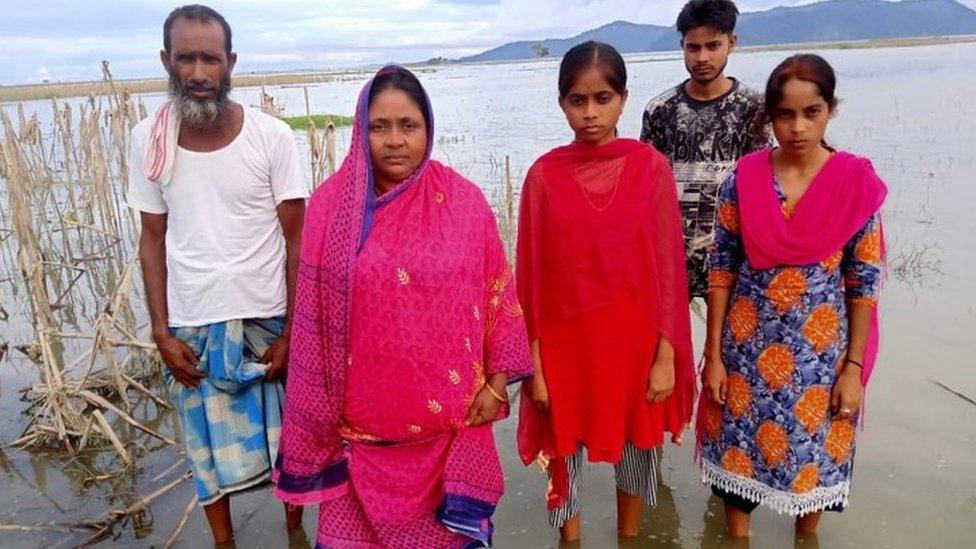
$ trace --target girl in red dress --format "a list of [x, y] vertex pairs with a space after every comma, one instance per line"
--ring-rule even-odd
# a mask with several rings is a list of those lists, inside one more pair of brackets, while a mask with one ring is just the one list
[[520, 409], [519, 452], [526, 465], [537, 460], [548, 468], [551, 480], [548, 498], [551, 525], [560, 527], [564, 542], [579, 539], [581, 482], [580, 473], [584, 446], [589, 461], [615, 463], [617, 485], [618, 529], [622, 537], [636, 536], [644, 504], [655, 505], [656, 449], [669, 431], [676, 442], [690, 419], [695, 388], [684, 250], [675, 182], [668, 161], [652, 147], [636, 140], [618, 138], [616, 128], [627, 98], [625, 63], [614, 47], [589, 41], [571, 49], [562, 60], [559, 77], [559, 102], [576, 139], [541, 156], [529, 170], [522, 192], [518, 235], [517, 288], [525, 313], [535, 361], [535, 379], [524, 383]]

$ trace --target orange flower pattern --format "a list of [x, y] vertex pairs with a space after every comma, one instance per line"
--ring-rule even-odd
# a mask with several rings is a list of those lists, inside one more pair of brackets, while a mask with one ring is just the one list
[[[855, 421], [830, 421], [829, 401], [836, 374], [836, 366], [848, 344], [846, 300], [874, 304], [878, 295], [884, 254], [879, 215], [872, 216], [841, 250], [810, 265], [787, 265], [759, 271], [750, 265], [742, 241], [734, 171], [719, 188], [716, 209], [715, 240], [709, 259], [712, 286], [717, 282], [731, 282], [733, 291], [722, 337], [723, 358], [728, 374], [726, 406], [700, 405], [701, 458], [722, 475], [762, 483], [771, 491], [799, 499], [817, 490], [843, 489], [849, 484], [855, 450]], [[769, 183], [776, 186], [782, 204], [786, 198], [773, 180]]]
[[734, 474], [748, 478], [752, 478], [754, 474], [754, 470], [751, 458], [748, 453], [738, 448], [733, 447], [727, 450], [721, 461], [722, 468]]
[[881, 234], [880, 229], [874, 228], [859, 241], [855, 247], [855, 256], [857, 260], [862, 262], [876, 264], [881, 263]]
[[813, 433], [819, 430], [826, 419], [829, 407], [830, 395], [830, 391], [829, 387], [821, 386], [814, 386], [805, 390], [794, 406], [793, 411], [796, 420], [806, 429], [808, 433]]
[[716, 209], [720, 221], [724, 228], [728, 230], [731, 233], [736, 235], [740, 234], [740, 225], [738, 208], [734, 205], [730, 204], [725, 204]]
[[790, 381], [796, 368], [794, 354], [786, 344], [774, 343], [764, 349], [757, 359], [756, 366], [758, 373], [773, 391], [778, 391], [787, 385]]
[[743, 376], [739, 374], [732, 374], [728, 377], [727, 386], [727, 407], [732, 418], [738, 418], [747, 413], [752, 403], [752, 393], [749, 384]]
[[793, 309], [799, 302], [807, 290], [807, 279], [800, 268], [788, 267], [782, 269], [772, 278], [766, 291], [767, 297], [775, 306], [778, 313], [784, 315]]
[[754, 303], [748, 298], [743, 297], [735, 300], [730, 309], [727, 320], [736, 343], [740, 344], [754, 336], [758, 325], [758, 312]]
[[815, 464], [808, 464], [801, 469], [794, 479], [793, 484], [793, 492], [800, 494], [808, 493], [818, 486], [820, 482], [820, 474], [819, 467]]
[[834, 273], [840, 265], [843, 259], [844, 255], [843, 250], [839, 250], [821, 262], [822, 267], [829, 273]]
[[814, 308], [803, 325], [803, 334], [818, 354], [824, 352], [836, 343], [840, 327], [840, 317], [832, 304], [821, 304]]
[[722, 428], [722, 410], [721, 406], [709, 399], [702, 400], [702, 408], [700, 412], [704, 415], [703, 425], [705, 430], [705, 434], [709, 439], [714, 440], [720, 436]]
[[761, 424], [756, 433], [756, 446], [767, 464], [772, 467], [776, 467], [783, 463], [787, 455], [789, 442], [785, 429], [779, 424], [774, 421], [768, 420]]
[[835, 462], [840, 463], [845, 461], [849, 458], [853, 446], [855, 429], [853, 423], [849, 420], [839, 420], [832, 422], [828, 432], [825, 444], [825, 448], [828, 454]]
[[732, 289], [737, 281], [737, 273], [732, 271], [718, 270], [710, 270], [708, 276], [708, 290], [721, 289]]

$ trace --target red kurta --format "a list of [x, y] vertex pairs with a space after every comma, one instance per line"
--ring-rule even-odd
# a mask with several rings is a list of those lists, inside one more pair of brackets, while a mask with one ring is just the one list
[[[555, 149], [539, 159], [528, 172], [521, 199], [517, 267], [517, 287], [526, 316], [530, 340], [540, 340], [543, 370], [550, 398], [550, 413], [543, 414], [526, 398], [522, 399], [519, 430], [519, 455], [528, 464], [541, 452], [554, 459], [553, 477], [556, 493], [550, 504], [559, 506], [565, 457], [574, 454], [581, 443], [587, 447], [590, 461], [617, 462], [627, 441], [644, 450], [662, 444], [665, 430], [679, 436], [691, 418], [695, 388], [684, 249], [675, 182], [668, 161], [652, 147], [631, 139], [619, 139], [599, 147], [576, 143]], [[646, 401], [649, 374], [661, 335], [674, 346], [676, 386], [671, 398], [653, 405]]]

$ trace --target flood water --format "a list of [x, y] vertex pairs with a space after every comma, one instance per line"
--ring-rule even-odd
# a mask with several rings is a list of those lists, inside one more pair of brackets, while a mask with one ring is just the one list
[[[942, 386], [976, 400], [976, 289], [976, 249], [970, 240], [976, 232], [976, 104], [969, 95], [976, 89], [976, 44], [906, 48], [822, 51], [838, 72], [841, 107], [827, 137], [835, 147], [870, 157], [891, 189], [884, 213], [892, 267], [882, 304], [882, 353], [867, 396], [866, 430], [859, 433], [857, 463], [850, 508], [824, 517], [818, 538], [794, 542], [791, 520], [761, 508], [754, 515], [751, 543], [725, 540], [722, 507], [699, 482], [689, 447], [664, 447], [658, 509], [648, 512], [638, 538], [619, 547], [896, 547], [976, 547], [976, 406]], [[509, 155], [516, 180], [541, 153], [572, 138], [556, 102], [557, 60], [548, 61], [436, 68], [420, 74], [432, 98], [436, 123], [435, 156], [476, 180], [490, 195], [501, 188], [503, 158]], [[62, 456], [0, 447], [0, 524], [72, 523], [96, 519], [109, 507], [125, 506], [185, 472], [177, 447], [135, 449], [140, 465], [109, 481], [85, 485], [86, 477], [114, 472], [119, 466], [110, 451], [69, 461]], [[13, 263], [14, 241], [0, 232], [0, 304], [10, 315], [5, 321], [0, 314], [0, 341], [11, 341], [11, 351], [0, 363], [0, 445], [18, 437], [28, 421], [18, 391], [36, 380], [36, 367], [12, 347], [32, 338], [26, 299]], [[559, 536], [547, 526], [542, 472], [521, 466], [514, 449], [514, 422], [510, 419], [496, 428], [510, 487], [495, 516], [497, 548], [556, 547]], [[306, 538], [286, 535], [280, 506], [267, 489], [233, 499], [238, 547], [307, 547]], [[682, 61], [671, 55], [628, 56], [630, 98], [619, 130], [622, 136], [637, 136], [644, 102], [685, 77]], [[587, 471], [582, 548], [617, 547], [611, 467], [594, 464]], [[158, 546], [169, 536], [194, 492], [189, 481], [156, 500], [140, 525], [128, 524], [103, 546]], [[308, 86], [312, 111], [351, 115], [362, 79]], [[786, 52], [740, 52], [734, 55], [728, 73], [757, 88]], [[70, 546], [85, 540], [86, 533], [0, 531], [0, 548]], [[206, 547], [211, 539], [202, 512], [195, 510], [175, 546]], [[268, 88], [291, 116], [306, 112], [302, 87]], [[135, 415], [152, 419], [157, 430], [178, 434], [178, 419], [146, 403]], [[258, 89], [235, 90], [237, 101], [258, 104]], [[30, 102], [24, 108], [50, 118], [49, 102]], [[314, 546], [315, 509], [307, 509], [305, 528]], [[340, 159], [348, 140], [348, 130], [339, 131]], [[162, 100], [159, 95], [142, 98], [151, 109]], [[695, 322], [699, 352], [703, 324]]]

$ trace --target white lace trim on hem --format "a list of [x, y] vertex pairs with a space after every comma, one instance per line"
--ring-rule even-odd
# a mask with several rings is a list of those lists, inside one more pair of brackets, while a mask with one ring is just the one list
[[730, 472], [708, 461], [702, 459], [702, 483], [716, 487], [722, 490], [768, 507], [780, 514], [798, 516], [825, 510], [839, 504], [847, 506], [849, 499], [850, 481], [845, 481], [830, 487], [818, 487], [806, 493], [800, 494], [778, 490], [756, 480], [743, 477]]

